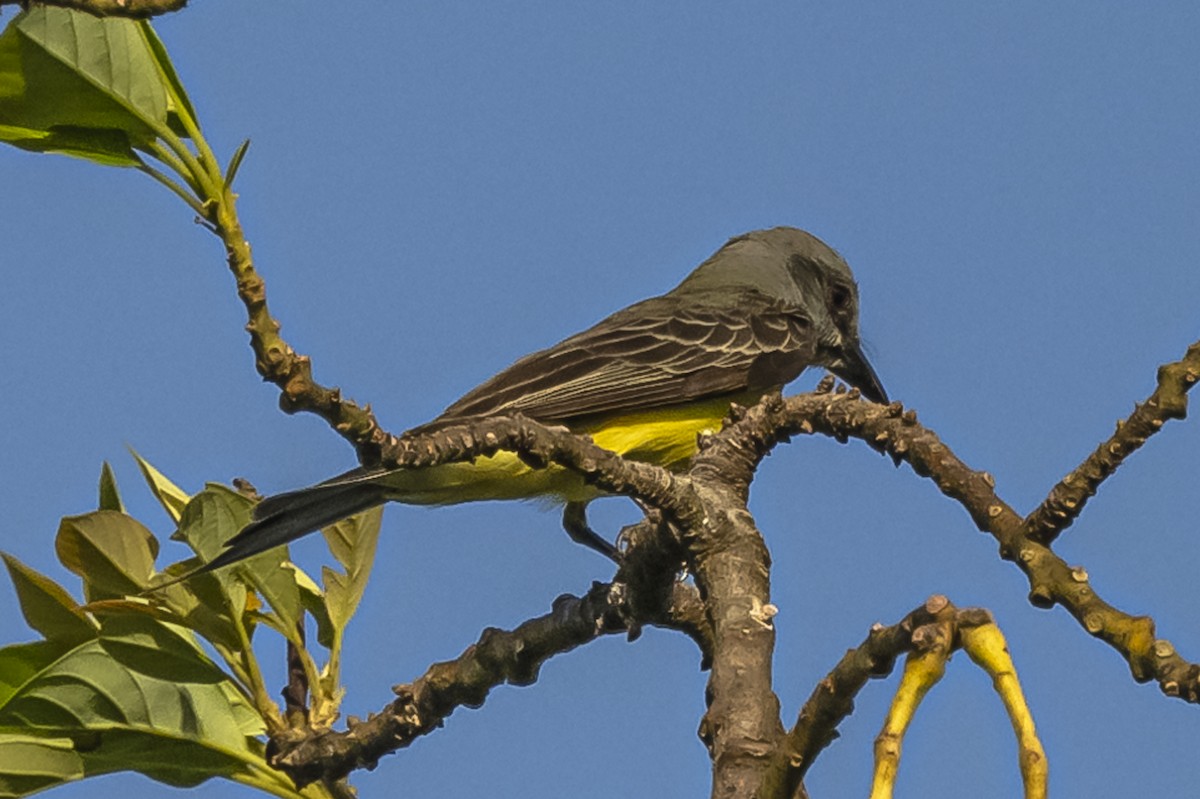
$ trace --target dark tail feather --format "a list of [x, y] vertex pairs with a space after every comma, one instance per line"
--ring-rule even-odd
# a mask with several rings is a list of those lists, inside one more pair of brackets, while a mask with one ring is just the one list
[[200, 571], [209, 571], [231, 564], [294, 540], [337, 521], [385, 502], [384, 487], [368, 482], [358, 483], [321, 485], [273, 496], [263, 500], [255, 509], [255, 520], [226, 542], [227, 549], [205, 565]]
[[226, 550], [202, 566], [170, 580], [152, 586], [141, 592], [145, 596], [194, 577], [237, 562], [277, 546], [287, 543], [351, 515], [386, 502], [383, 487], [364, 480], [343, 484], [323, 484], [266, 498], [254, 508], [255, 520], [226, 542]]

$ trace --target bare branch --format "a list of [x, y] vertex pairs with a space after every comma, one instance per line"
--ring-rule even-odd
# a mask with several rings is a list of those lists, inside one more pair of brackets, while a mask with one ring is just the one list
[[280, 406], [286, 413], [311, 412], [325, 420], [337, 433], [355, 446], [361, 463], [378, 462], [379, 445], [387, 438], [369, 406], [364, 407], [342, 398], [340, 389], [323, 386], [313, 379], [311, 361], [307, 356], [296, 353], [279, 334], [282, 325], [270, 315], [267, 304], [265, 283], [255, 269], [250, 244], [245, 238], [236, 210], [236, 195], [226, 186], [222, 200], [212, 207], [209, 220], [225, 247], [228, 267], [235, 277], [238, 295], [246, 309], [248, 317], [246, 329], [249, 333], [257, 371], [263, 378], [281, 389]]
[[1159, 367], [1156, 391], [1143, 403], [1139, 404], [1128, 418], [1118, 422], [1116, 432], [1095, 450], [1087, 459], [1055, 486], [1039, 507], [1028, 516], [1024, 523], [1024, 535], [1032, 540], [1048, 545], [1074, 521], [1101, 483], [1168, 421], [1186, 418], [1187, 393], [1200, 377], [1200, 341], [1190, 345], [1184, 359]]
[[[970, 469], [898, 402], [885, 406], [858, 401], [858, 391], [822, 391], [785, 400], [775, 394], [750, 409], [733, 408], [727, 429], [708, 439], [686, 475], [620, 457], [563, 428], [550, 428], [519, 416], [473, 419], [431, 432], [399, 437], [383, 432], [372, 413], [313, 381], [309, 358], [295, 353], [279, 334], [230, 200], [221, 204], [215, 222], [249, 317], [248, 327], [259, 373], [282, 389], [281, 405], [287, 412], [316, 412], [357, 448], [360, 462], [419, 468], [512, 451], [533, 468], [566, 468], [605, 492], [633, 497], [662, 515], [628, 540], [631, 554], [640, 545], [652, 546], [658, 556], [623, 569], [622, 582], [596, 588], [582, 599], [562, 598], [552, 613], [507, 633], [491, 631], [455, 661], [433, 666], [382, 713], [343, 732], [273, 740], [274, 762], [301, 782], [337, 778], [425, 735], [460, 704], [479, 705], [494, 684], [531, 682], [541, 661], [607, 633], [622, 630], [634, 638], [641, 623], [661, 623], [684, 630], [697, 641], [711, 666], [708, 708], [699, 731], [713, 758], [713, 795], [753, 795], [765, 789], [784, 733], [771, 677], [774, 631], [769, 579], [770, 557], [744, 503], [760, 459], [790, 435], [820, 433], [844, 442], [853, 436], [911, 466], [966, 509], [978, 527], [998, 540], [1001, 556], [1018, 564], [1030, 580], [1030, 601], [1043, 608], [1061, 603], [1089, 632], [1106, 641], [1126, 658], [1136, 680], [1157, 679], [1163, 692], [1200, 702], [1200, 667], [1182, 660], [1167, 641], [1156, 640], [1153, 620], [1118, 611], [1095, 595], [1082, 568], [1071, 568], [1042, 543], [1066, 526], [1106, 476], [1168, 418], [1181, 418], [1186, 408], [1185, 392], [1197, 378], [1200, 345], [1193, 345], [1185, 361], [1162, 368], [1158, 390], [1105, 446], [1053, 492], [1040, 509], [1025, 520], [997, 496], [991, 475]], [[699, 592], [672, 579], [685, 561], [694, 573]], [[803, 768], [825, 743], [801, 757]], [[613, 589], [636, 584], [626, 597]], [[674, 615], [654, 609], [675, 607]]]
[[273, 737], [268, 750], [271, 764], [287, 773], [301, 786], [318, 780], [337, 781], [359, 767], [373, 768], [381, 757], [408, 746], [417, 738], [440, 727], [444, 719], [460, 706], [481, 707], [492, 688], [504, 683], [522, 686], [534, 683], [543, 662], [604, 635], [630, 631], [637, 624], [652, 624], [691, 633], [701, 626], [701, 603], [695, 587], [677, 581], [665, 595], [665, 602], [650, 615], [634, 621], [631, 616], [630, 587], [617, 582], [594, 585], [584, 597], [565, 595], [556, 599], [550, 613], [528, 621], [509, 632], [490, 628], [455, 660], [434, 664], [417, 681], [394, 688], [398, 698], [380, 713], [362, 721], [350, 717], [347, 732], [292, 730]]
[[891, 674], [898, 656], [916, 649], [931, 640], [920, 636], [914, 639], [914, 631], [951, 618], [957, 626], [972, 626], [991, 622], [990, 614], [980, 609], [957, 609], [943, 596], [935, 595], [896, 624], [889, 626], [875, 624], [864, 641], [857, 647], [848, 651], [839, 662], [816, 687], [800, 711], [796, 722], [775, 751], [769, 780], [774, 787], [770, 795], [791, 797], [795, 795], [806, 773], [820, 752], [837, 738], [837, 725], [854, 710], [854, 698], [869, 679], [883, 678]]
[[[309, 709], [308, 704], [309, 684], [299, 650], [295, 642], [289, 639], [286, 648], [287, 682], [281, 693], [284, 700], [285, 712], [290, 727], [302, 727], [309, 723]], [[305, 627], [303, 621], [299, 621], [296, 626], [296, 636], [302, 644], [305, 639]]]
[[[628, 584], [630, 589], [626, 597], [630, 613], [630, 641], [639, 636], [638, 619], [659, 619], [658, 624], [678, 629], [691, 637], [701, 651], [701, 670], [710, 669], [715, 644], [704, 606], [695, 587], [675, 580], [685, 568], [685, 550], [676, 530], [662, 520], [661, 513], [651, 510], [646, 520], [622, 530], [619, 539], [625, 554], [613, 582]], [[663, 620], [661, 611], [668, 609], [668, 617]]]
[[713, 758], [713, 797], [740, 797], [761, 796], [769, 760], [783, 734], [779, 701], [773, 690], [772, 665], [775, 637], [773, 619], [778, 610], [770, 602], [770, 555], [736, 485], [696, 481], [694, 487], [707, 506], [702, 525], [682, 529], [713, 635], [714, 644], [712, 668], [706, 692], [708, 707], [698, 731]]
[[874, 764], [871, 799], [892, 799], [896, 779], [898, 775], [903, 741], [917, 710], [930, 689], [944, 677], [946, 665], [954, 649], [956, 634], [953, 615], [915, 629], [913, 635], [914, 650], [906, 657], [902, 677], [896, 690], [881, 730], [874, 741]]
[[[1146, 616], [1132, 616], [1104, 602], [1089, 584], [1086, 569], [1070, 566], [1045, 545], [1025, 535], [1026, 521], [996, 494], [992, 476], [969, 468], [932, 432], [918, 423], [915, 411], [905, 411], [898, 402], [885, 407], [857, 400], [857, 391], [845, 393], [817, 393], [780, 400], [772, 397], [747, 411], [744, 418], [712, 441], [700, 459], [712, 458], [724, 448], [742, 449], [742, 458], [753, 468], [773, 446], [792, 435], [818, 432], [842, 441], [856, 437], [899, 461], [907, 461], [918, 475], [931, 478], [943, 493], [961, 503], [980, 530], [991, 534], [1000, 544], [1000, 556], [1017, 564], [1030, 580], [1030, 602], [1042, 609], [1062, 604], [1089, 633], [1107, 642], [1125, 658], [1136, 681], [1156, 680], [1164, 693], [1194, 703], [1200, 702], [1200, 666], [1182, 659], [1169, 641], [1157, 639], [1153, 620]], [[1191, 387], [1186, 375], [1195, 373], [1186, 365], [1181, 385]]]
[[380, 713], [364, 721], [348, 718], [348, 731], [313, 734], [297, 730], [273, 738], [268, 755], [273, 766], [287, 772], [300, 787], [320, 779], [338, 779], [361, 767], [374, 768], [379, 758], [411, 744], [413, 740], [437, 728], [458, 706], [481, 707], [491, 689], [499, 684], [528, 685], [536, 681], [540, 667], [549, 658], [583, 645], [600, 635], [624, 630], [621, 592], [612, 585], [596, 584], [583, 598], [565, 595], [556, 599], [550, 613], [523, 623], [511, 632], [490, 628], [455, 660], [434, 664], [417, 681], [394, 688], [398, 698]]

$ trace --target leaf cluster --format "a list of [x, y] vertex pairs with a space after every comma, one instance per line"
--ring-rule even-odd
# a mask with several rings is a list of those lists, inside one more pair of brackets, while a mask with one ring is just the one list
[[231, 184], [247, 147], [239, 147], [222, 175], [200, 131], [196, 113], [160, 39], [147, 21], [98, 17], [64, 8], [38, 5], [17, 15], [0, 34], [0, 141], [34, 152], [66, 154], [106, 165], [136, 168], [161, 182], [207, 220], [212, 208]]
[[[63, 518], [54, 543], [58, 559], [81, 580], [82, 603], [61, 585], [7, 554], [2, 554], [24, 618], [41, 639], [0, 648], [0, 797], [22, 796], [66, 782], [118, 770], [132, 770], [176, 787], [189, 787], [218, 775], [281, 796], [326, 797], [328, 788], [317, 784], [298, 792], [286, 776], [267, 765], [263, 734], [285, 730], [289, 723], [268, 693], [252, 643], [258, 630], [265, 627], [285, 637], [304, 676], [310, 699], [304, 724], [322, 728], [337, 720], [340, 697], [339, 664], [345, 629], [360, 600], [371, 566], [380, 524], [379, 509], [348, 520], [325, 531], [339, 568], [324, 568], [321, 586], [289, 561], [285, 546], [266, 552], [235, 567], [160, 588], [156, 587], [210, 560], [249, 519], [255, 498], [215, 483], [191, 497], [135, 453], [146, 483], [176, 526], [171, 538], [187, 545], [194, 555], [157, 570], [160, 542], [146, 526], [127, 514], [110, 467], [103, 465], [97, 511]], [[320, 667], [306, 645], [307, 626], [314, 626], [326, 661]]]

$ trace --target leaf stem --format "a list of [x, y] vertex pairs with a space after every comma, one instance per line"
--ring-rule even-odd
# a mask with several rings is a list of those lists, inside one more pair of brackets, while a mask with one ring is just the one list
[[142, 172], [148, 175], [166, 187], [178, 196], [201, 217], [206, 217], [205, 208], [199, 200], [183, 186], [176, 182], [166, 174], [147, 163], [143, 161], [137, 168]]
[[248, 679], [248, 685], [255, 705], [269, 729], [269, 733], [273, 734], [284, 730], [279, 708], [269, 696], [246, 629], [243, 618], [240, 614], [234, 614], [234, 627], [237, 633], [243, 655], [243, 663]]
[[168, 145], [182, 156], [186, 155], [185, 162], [199, 173], [197, 177], [203, 185], [207, 196], [202, 198], [207, 201], [223, 202], [225, 185], [218, 160], [204, 137], [197, 121], [185, 110], [190, 106], [179, 95], [171, 81], [166, 81], [165, 87], [177, 110], [176, 115], [198, 152], [198, 158], [166, 124], [162, 125], [164, 132], [158, 134]]

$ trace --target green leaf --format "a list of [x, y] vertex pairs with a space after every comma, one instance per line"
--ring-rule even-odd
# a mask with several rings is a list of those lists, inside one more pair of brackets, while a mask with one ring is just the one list
[[[113, 17], [103, 18], [67, 9], [39, 6], [13, 20], [13, 25], [28, 41], [65, 66], [100, 93], [143, 120], [166, 121], [167, 96], [154, 53], [148, 45], [140, 23]], [[55, 98], [60, 108], [50, 112], [56, 115], [75, 111], [71, 97]], [[97, 120], [83, 117], [70, 120], [70, 124], [103, 127]]]
[[11, 697], [22, 689], [41, 672], [73, 647], [56, 641], [38, 641], [32, 643], [12, 645], [0, 649], [0, 707], [4, 706]]
[[66, 782], [82, 779], [85, 775], [82, 758], [74, 751], [74, 742], [68, 738], [44, 738], [16, 733], [0, 733], [0, 799], [27, 796], [35, 792]]
[[323, 591], [308, 574], [293, 564], [293, 568], [303, 607], [314, 619], [317, 625], [317, 642], [328, 650], [334, 645], [334, 630]]
[[0, 126], [0, 138], [27, 149], [46, 152], [61, 152], [110, 164], [135, 165], [140, 162], [133, 149], [150, 145], [168, 122], [169, 94], [175, 73], [163, 74], [157, 52], [144, 31], [148, 23], [116, 18], [100, 18], [67, 9], [39, 6], [18, 14], [0, 36]]
[[344, 568], [344, 573], [325, 567], [322, 572], [327, 607], [330, 620], [335, 629], [342, 630], [357, 609], [373, 564], [378, 537], [381, 527], [382, 507], [377, 507], [348, 518], [326, 528], [322, 532], [335, 558]]
[[134, 458], [152, 493], [173, 520], [178, 523], [184, 508], [190, 500], [190, 496], [167, 478], [135, 451], [130, 448], [130, 452]]
[[51, 579], [27, 566], [8, 554], [1, 554], [11, 577], [23, 615], [29, 626], [49, 640], [76, 643], [95, 637], [97, 628], [67, 591]]
[[113, 659], [132, 671], [166, 680], [181, 680], [192, 683], [215, 683], [230, 679], [216, 664], [212, 662], [189, 636], [167, 624], [155, 620], [145, 615], [114, 615], [104, 619], [101, 626], [100, 641], [103, 648]]
[[[243, 645], [234, 619], [240, 619], [247, 606], [247, 587], [232, 577], [227, 569], [190, 576], [187, 580], [153, 590], [153, 604], [114, 605], [110, 603], [88, 605], [97, 612], [111, 608], [115, 612], [134, 612], [172, 621], [195, 631], [226, 653], [240, 653]], [[238, 528], [240, 515], [201, 493], [204, 499], [188, 510], [185, 504], [181, 524], [172, 538], [183, 541], [200, 555], [170, 565], [154, 577], [151, 585], [170, 582], [193, 572], [220, 550], [223, 544]]]
[[250, 139], [245, 139], [236, 150], [231, 158], [224, 175], [224, 181], [226, 188], [231, 188], [250, 144]]
[[[224, 550], [224, 543], [251, 521], [253, 501], [226, 486], [209, 484], [204, 491], [194, 497], [184, 510], [177, 536], [186, 542], [207, 562]], [[294, 573], [284, 565], [288, 557], [286, 546], [280, 546], [238, 563], [230, 569], [238, 578], [253, 587], [273, 609], [279, 620], [278, 630], [292, 639], [303, 612]], [[224, 585], [229, 585], [229, 572], [218, 570], [217, 575]]]
[[[206, 573], [193, 576], [186, 580], [161, 589], [153, 589], [153, 603], [111, 601], [103, 603], [90, 603], [86, 609], [93, 612], [134, 612], [170, 621], [193, 630], [226, 652], [240, 652], [243, 646], [233, 619], [240, 618], [246, 607], [247, 591], [245, 586], [235, 581], [222, 582], [218, 574]], [[170, 566], [159, 575], [166, 581], [191, 573], [203, 563], [199, 558], [191, 558]]]
[[[267, 767], [262, 743], [255, 737], [263, 731], [262, 721], [227, 679], [208, 681], [208, 665], [199, 650], [171, 642], [171, 662], [192, 657], [194, 662], [180, 673], [170, 669], [170, 677], [146, 673], [143, 655], [130, 660], [124, 654], [141, 649], [150, 640], [164, 640], [143, 630], [116, 631], [107, 629], [105, 640], [94, 640], [54, 653], [30, 646], [0, 648], [0, 791], [16, 794], [86, 777], [117, 771], [136, 771], [171, 786], [191, 787], [218, 776], [260, 788], [278, 796], [319, 796], [311, 791], [297, 792], [286, 776]], [[189, 675], [205, 674], [205, 681], [191, 682]], [[11, 689], [3, 692], [4, 678], [14, 675], [20, 678], [7, 680]], [[114, 643], [126, 647], [113, 657]]]
[[[219, 588], [215, 589], [215, 597], [210, 604], [203, 604], [196, 595], [173, 586], [155, 594], [154, 600], [139, 597], [99, 600], [87, 604], [82, 609], [94, 615], [106, 617], [120, 615], [144, 616], [195, 631], [223, 652], [241, 652], [242, 644], [232, 623], [226, 601]], [[175, 593], [189, 597], [190, 601], [181, 603], [176, 601]]]
[[98, 509], [125, 512], [125, 508], [119, 494], [115, 476], [108, 462], [104, 460], [99, 485], [99, 504]]
[[143, 162], [130, 148], [127, 136], [119, 131], [59, 126], [50, 131], [37, 130], [11, 125], [0, 124], [0, 140], [29, 151], [44, 153], [55, 153], [81, 158], [105, 165], [123, 167], [139, 167]]
[[186, 543], [205, 562], [212, 560], [225, 549], [225, 543], [250, 521], [253, 505], [251, 500], [224, 486], [210, 483], [200, 492], [191, 498], [182, 510], [177, 531], [171, 538]]
[[59, 561], [84, 580], [84, 595], [88, 601], [120, 597], [139, 593], [149, 585], [158, 551], [158, 540], [141, 523], [126, 514], [104, 510], [71, 517], [63, 517], [55, 543]]
[[141, 23], [140, 28], [152, 56], [163, 78], [170, 88], [168, 92], [168, 117], [171, 128], [178, 134], [187, 137], [187, 127], [180, 123], [177, 116], [187, 115], [196, 127], [200, 127], [195, 110], [171, 61], [164, 45], [149, 23]]

